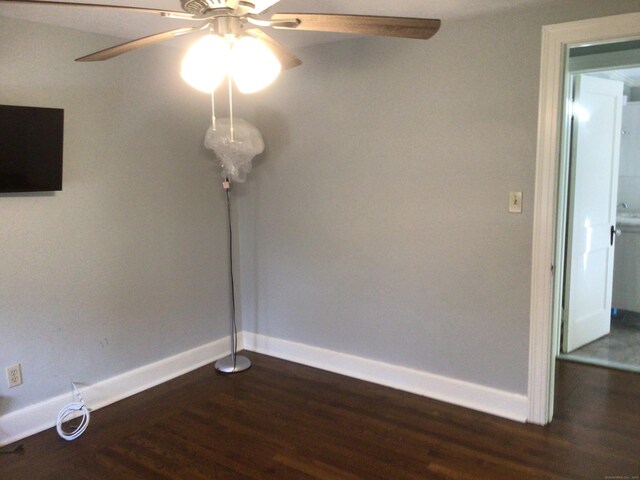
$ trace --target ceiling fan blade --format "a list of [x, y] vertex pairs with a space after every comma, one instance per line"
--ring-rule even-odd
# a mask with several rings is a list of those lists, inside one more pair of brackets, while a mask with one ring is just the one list
[[245, 30], [245, 33], [263, 42], [272, 52], [276, 56], [280, 62], [283, 70], [293, 68], [301, 65], [303, 62], [287, 50], [279, 43], [263, 32], [264, 31], [257, 29], [251, 29]]
[[319, 31], [339, 33], [347, 33], [420, 39], [428, 39], [437, 33], [441, 24], [440, 20], [430, 19], [377, 16], [347, 15], [301, 13], [283, 13], [273, 15], [270, 20], [273, 21], [300, 20], [299, 26], [288, 26], [274, 25], [274, 28]]
[[164, 10], [139, 7], [103, 4], [83, 3], [56, 1], [32, 0], [0, 0], [0, 3], [11, 3], [29, 5], [48, 5], [59, 6], [82, 7], [92, 7], [139, 12], [144, 13], [149, 13], [165, 15], [178, 15], [182, 17], [186, 15], [191, 17], [193, 16], [182, 11]]
[[174, 37], [180, 35], [187, 34], [199, 29], [195, 27], [184, 27], [169, 31], [152, 35], [134, 40], [105, 49], [77, 59], [75, 61], [82, 62], [101, 61], [110, 59], [137, 49], [143, 48], [148, 46]]

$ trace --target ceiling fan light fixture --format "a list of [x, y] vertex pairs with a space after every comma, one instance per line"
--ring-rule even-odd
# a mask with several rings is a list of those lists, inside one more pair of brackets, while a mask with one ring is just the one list
[[256, 92], [265, 88], [273, 82], [279, 75], [282, 69], [281, 63], [269, 48], [262, 42], [255, 38], [247, 36], [238, 39], [234, 42], [231, 53], [230, 73], [238, 89], [243, 93], [247, 94]]
[[181, 73], [182, 78], [192, 87], [204, 93], [212, 93], [223, 80], [228, 71], [229, 59], [230, 51], [228, 42], [221, 36], [212, 34], [208, 34], [203, 37], [192, 45], [189, 49], [182, 62]]
[[220, 84], [226, 75], [230, 75], [239, 90], [245, 94], [257, 92], [271, 84], [278, 76], [282, 69], [281, 63], [273, 53], [264, 43], [257, 39], [249, 36], [236, 38], [230, 35], [226, 37], [209, 33], [193, 44], [189, 49], [182, 62], [181, 76], [190, 86], [204, 93], [212, 93]]

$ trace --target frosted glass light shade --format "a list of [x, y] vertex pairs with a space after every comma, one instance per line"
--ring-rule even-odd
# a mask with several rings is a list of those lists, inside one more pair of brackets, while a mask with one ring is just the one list
[[188, 51], [184, 58], [182, 63], [181, 74], [182, 78], [191, 86], [205, 93], [212, 93], [222, 81], [228, 71], [230, 50], [228, 42], [223, 37], [216, 35], [208, 34], [193, 44]]
[[231, 53], [231, 74], [239, 90], [243, 93], [254, 93], [266, 87], [274, 81], [278, 76], [281, 70], [281, 64], [268, 47], [258, 40], [252, 37], [242, 37], [234, 42]]

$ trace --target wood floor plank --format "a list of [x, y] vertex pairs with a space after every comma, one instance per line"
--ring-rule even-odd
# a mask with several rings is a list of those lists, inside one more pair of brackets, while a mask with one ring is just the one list
[[555, 420], [546, 427], [521, 424], [433, 400], [246, 351], [254, 365], [249, 371], [233, 376], [218, 375], [210, 365], [93, 413], [88, 431], [74, 443], [60, 440], [53, 429], [24, 440], [24, 454], [0, 456], [0, 480], [86, 479], [247, 480], [273, 479], [282, 480], [406, 480], [429, 479], [451, 480], [490, 479], [583, 480], [640, 476], [640, 375], [559, 361]]

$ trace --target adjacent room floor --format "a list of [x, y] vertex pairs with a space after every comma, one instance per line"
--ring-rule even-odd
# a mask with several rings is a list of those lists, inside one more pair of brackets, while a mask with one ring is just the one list
[[640, 372], [640, 313], [625, 311], [619, 311], [611, 320], [611, 333], [568, 354], [562, 354], [561, 358], [604, 366]]
[[249, 352], [253, 368], [230, 378], [216, 374], [211, 365], [93, 413], [88, 430], [74, 443], [61, 440], [53, 429], [23, 440], [23, 453], [0, 455], [0, 477], [4, 480], [71, 479], [217, 479], [341, 479], [388, 480], [417, 479], [576, 479], [637, 478], [640, 473], [640, 375], [567, 362], [558, 362], [556, 413], [551, 425], [544, 427], [522, 424], [361, 381]]

